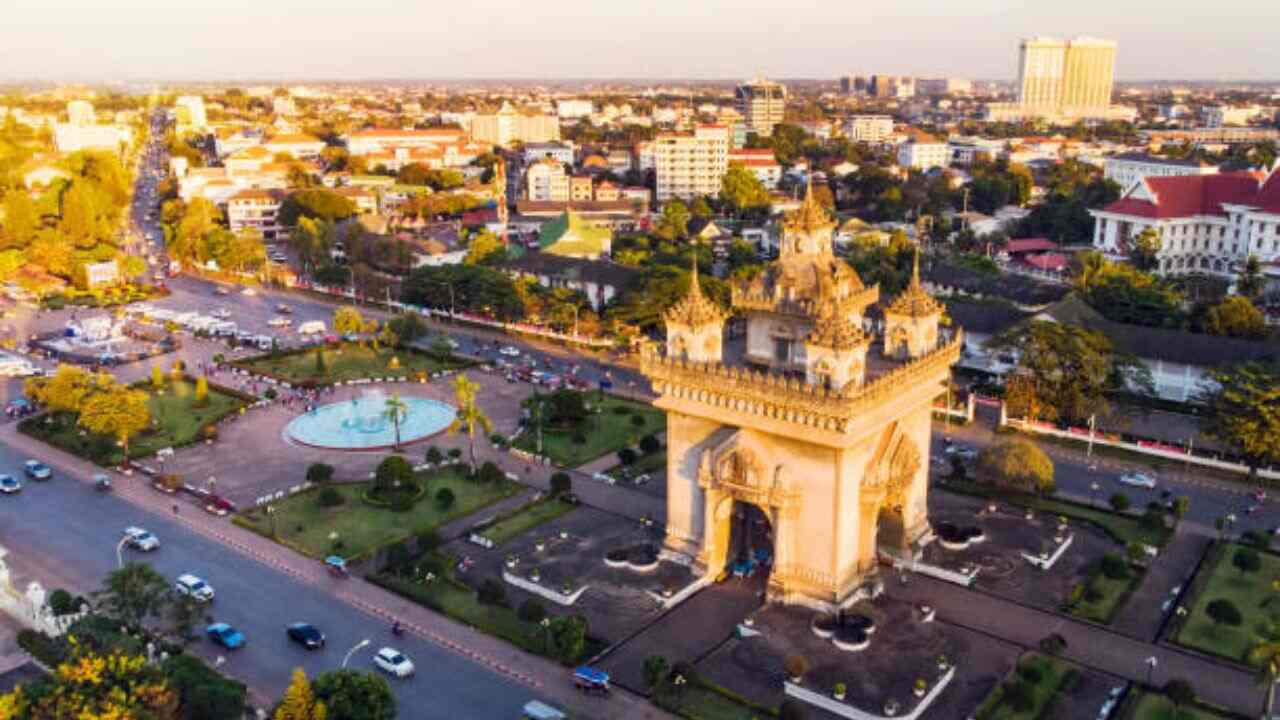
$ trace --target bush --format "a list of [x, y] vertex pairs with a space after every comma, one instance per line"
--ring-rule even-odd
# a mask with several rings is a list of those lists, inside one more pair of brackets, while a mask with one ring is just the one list
[[1030, 686], [1022, 682], [1008, 682], [1003, 686], [1002, 701], [1011, 709], [1018, 712], [1026, 712], [1034, 706], [1034, 695]]
[[1101, 601], [1105, 595], [1095, 585], [1088, 585], [1083, 590], [1083, 597], [1085, 601], [1095, 603]]
[[1268, 548], [1270, 544], [1269, 538], [1262, 532], [1255, 530], [1247, 530], [1240, 537], [1240, 543], [1254, 548], [1264, 550]]
[[1120, 493], [1115, 493], [1110, 497], [1109, 502], [1112, 508], [1117, 512], [1123, 512], [1129, 509], [1131, 502], [1127, 495]]
[[441, 512], [446, 512], [452, 507], [455, 501], [455, 495], [450, 488], [445, 487], [438, 490], [435, 496], [435, 501], [438, 508]]
[[679, 676], [684, 678], [689, 683], [695, 684], [700, 680], [700, 676], [695, 666], [691, 663], [687, 661], [679, 661], [674, 664], [671, 673], [671, 677]]
[[54, 667], [62, 662], [66, 655], [65, 650], [61, 644], [54, 639], [42, 633], [27, 629], [18, 631], [17, 640], [18, 645], [33, 657], [48, 666]]
[[570, 440], [575, 444], [579, 445], [583, 445], [587, 442], [587, 438], [586, 434], [580, 431], [576, 430], [571, 434]]
[[335, 507], [343, 504], [345, 501], [341, 493], [333, 487], [325, 487], [320, 492], [318, 496], [318, 504], [322, 507]]
[[519, 607], [517, 611], [517, 616], [522, 620], [529, 623], [538, 623], [547, 615], [545, 607], [541, 602], [535, 599], [526, 599]]
[[307, 481], [316, 484], [324, 484], [330, 481], [334, 475], [335, 469], [333, 466], [323, 463], [313, 463], [308, 468], [305, 476]]
[[780, 720], [806, 720], [808, 717], [808, 710], [804, 703], [793, 698], [788, 698], [782, 702], [779, 708], [779, 716]]
[[449, 449], [447, 455], [449, 459], [455, 462], [461, 458], [462, 454], [462, 450], [456, 447]]
[[404, 542], [398, 542], [387, 546], [384, 558], [384, 569], [388, 569], [393, 571], [397, 571], [409, 565], [412, 560], [412, 554]]
[[1232, 558], [1232, 565], [1243, 574], [1256, 572], [1261, 569], [1261, 557], [1257, 551], [1249, 548], [1243, 548], [1236, 551]]
[[59, 588], [54, 590], [49, 594], [47, 602], [49, 608], [55, 616], [71, 614], [77, 611], [78, 607], [72, 594], [64, 589]]
[[267, 388], [264, 393], [264, 397], [269, 400], [274, 400], [279, 396], [275, 388]]
[[1038, 667], [1029, 663], [1025, 663], [1018, 667], [1018, 675], [1024, 680], [1029, 683], [1035, 684], [1041, 682], [1043, 678], [1043, 671]]
[[637, 427], [643, 427], [645, 424], [645, 419], [643, 415], [639, 414], [636, 414], [631, 417], [630, 422], [632, 426]]
[[661, 443], [655, 435], [651, 434], [645, 436], [640, 440], [639, 445], [640, 450], [646, 454], [652, 454], [661, 449]]
[[629, 406], [623, 405], [617, 405], [619, 406], [614, 406], [612, 412], [617, 415], [627, 415], [631, 414], [632, 410]]
[[804, 656], [798, 655], [791, 655], [786, 657], [783, 664], [784, 670], [789, 677], [794, 678], [798, 678], [802, 677], [809, 671], [810, 667], [808, 660]]
[[1080, 672], [1075, 668], [1069, 668], [1060, 681], [1059, 692], [1063, 694], [1067, 694], [1075, 690], [1080, 684], [1082, 677]]
[[414, 485], [414, 475], [412, 467], [406, 459], [398, 455], [390, 455], [380, 462], [375, 471], [374, 488], [379, 491], [387, 491], [408, 486]]
[[433, 530], [429, 530], [418, 534], [416, 538], [418, 551], [421, 553], [430, 551], [439, 547], [443, 542], [442, 538]]
[[1207, 605], [1205, 611], [1215, 625], [1239, 626], [1243, 620], [1241, 612], [1234, 603], [1224, 597], [1210, 601]]
[[1053, 633], [1040, 640], [1038, 644], [1041, 651], [1050, 655], [1058, 655], [1066, 649], [1068, 644], [1064, 636], [1058, 633]]
[[507, 606], [505, 591], [505, 586], [500, 582], [491, 578], [483, 581], [477, 592], [477, 602], [482, 605], [501, 606]]
[[648, 687], [652, 689], [665, 679], [670, 669], [669, 664], [665, 657], [658, 655], [654, 655], [646, 658], [643, 665], [644, 678]]
[[505, 480], [505, 474], [494, 462], [490, 461], [484, 463], [480, 468], [477, 474], [477, 479], [483, 483], [499, 483]]
[[617, 451], [617, 456], [621, 464], [625, 466], [629, 466], [635, 463], [638, 458], [636, 451], [629, 447], [625, 447]]
[[437, 446], [431, 445], [433, 446], [428, 447], [425, 454], [425, 461], [433, 465], [439, 465], [444, 458], [444, 456]]
[[219, 720], [244, 717], [247, 688], [243, 684], [227, 678], [207, 665], [198, 657], [188, 654], [177, 654], [164, 661], [162, 670], [180, 696], [184, 720]]
[[1104, 555], [1100, 562], [1100, 569], [1103, 575], [1112, 580], [1121, 580], [1129, 577], [1129, 568], [1127, 562], [1122, 558], [1114, 554], [1109, 553]]
[[572, 484], [572, 478], [567, 472], [559, 471], [550, 476], [550, 491], [556, 495], [565, 495], [571, 492]]

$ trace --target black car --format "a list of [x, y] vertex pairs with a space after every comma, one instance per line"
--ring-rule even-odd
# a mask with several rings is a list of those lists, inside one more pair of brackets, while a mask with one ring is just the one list
[[306, 623], [295, 623], [288, 626], [286, 630], [288, 637], [292, 640], [309, 649], [316, 649], [323, 648], [325, 644], [325, 636], [313, 625]]

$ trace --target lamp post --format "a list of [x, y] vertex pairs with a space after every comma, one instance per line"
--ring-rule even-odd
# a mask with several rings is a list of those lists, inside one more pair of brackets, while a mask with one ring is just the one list
[[346, 668], [351, 658], [356, 652], [370, 644], [370, 639], [367, 638], [362, 640], [350, 649], [345, 655], [341, 665], [342, 668]]
[[1091, 414], [1089, 421], [1089, 432], [1087, 450], [1087, 457], [1091, 457], [1094, 440], [1096, 421], [1096, 414]]
[[271, 537], [275, 538], [277, 534], [276, 529], [275, 509], [274, 506], [269, 504], [265, 508], [265, 512], [270, 521]]
[[1152, 687], [1153, 675], [1154, 670], [1158, 664], [1158, 659], [1154, 656], [1150, 656], [1143, 662], [1147, 667], [1147, 687]]
[[1101, 505], [1101, 499], [1096, 497], [1101, 486], [1095, 481], [1090, 484], [1091, 494], [1095, 496], [1095, 501]]
[[126, 535], [119, 541], [116, 547], [117, 563], [117, 569], [123, 569], [123, 550], [130, 537]]

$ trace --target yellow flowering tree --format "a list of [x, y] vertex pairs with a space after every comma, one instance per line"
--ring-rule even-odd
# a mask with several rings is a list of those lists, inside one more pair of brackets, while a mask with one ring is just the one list
[[20, 689], [6, 695], [0, 695], [0, 720], [16, 720], [20, 718], [66, 718], [104, 720], [133, 720], [137, 718], [152, 720], [175, 720], [180, 717], [178, 694], [170, 688], [159, 669], [146, 663], [144, 658], [121, 653], [97, 654], [85, 650], [73, 642], [71, 657], [56, 668], [50, 679], [39, 681], [37, 692], [25, 693]]
[[112, 436], [119, 440], [123, 449], [124, 457], [127, 463], [129, 448], [129, 439], [148, 427], [151, 421], [151, 414], [147, 393], [122, 386], [116, 386], [94, 394], [83, 404], [78, 423], [91, 432]]
[[274, 720], [327, 720], [327, 709], [324, 703], [316, 699], [310, 683], [304, 671], [300, 668], [295, 668], [291, 682], [274, 714]]

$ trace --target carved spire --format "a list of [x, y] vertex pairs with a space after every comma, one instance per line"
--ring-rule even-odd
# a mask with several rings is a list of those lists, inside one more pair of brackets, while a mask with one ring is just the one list
[[834, 228], [836, 224], [815, 197], [813, 193], [812, 175], [807, 180], [805, 197], [798, 209], [786, 215], [783, 224], [785, 230], [806, 233], [811, 233]]
[[689, 292], [679, 301], [664, 313], [664, 319], [668, 325], [675, 324], [691, 327], [698, 327], [711, 324], [722, 324], [726, 318], [726, 313], [715, 303], [702, 293], [699, 280], [696, 253], [693, 262]]
[[943, 309], [941, 304], [924, 290], [921, 284], [919, 274], [919, 252], [918, 247], [914, 253], [912, 277], [908, 287], [886, 308], [886, 313], [918, 318], [941, 313]]

